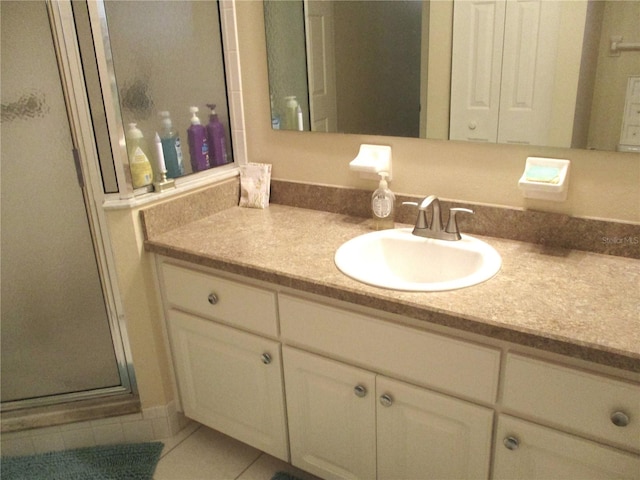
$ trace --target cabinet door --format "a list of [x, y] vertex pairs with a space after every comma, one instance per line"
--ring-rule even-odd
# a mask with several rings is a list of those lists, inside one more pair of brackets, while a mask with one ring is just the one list
[[618, 479], [640, 479], [640, 456], [624, 452], [565, 433], [503, 415], [499, 419], [497, 432], [494, 471], [494, 479], [515, 480], [519, 479], [536, 480], [561, 479], [565, 480]]
[[175, 369], [184, 411], [186, 416], [231, 436], [283, 460], [288, 461], [284, 398], [281, 370], [281, 357], [279, 343], [177, 311], [171, 309], [168, 319]]
[[375, 378], [373, 373], [287, 347], [283, 347], [283, 355], [292, 464], [325, 479], [376, 479], [375, 408]]
[[378, 464], [378, 479], [474, 479], [488, 478], [490, 460], [493, 411], [489, 409], [380, 376], [377, 379], [376, 391], [379, 402], [377, 406]]

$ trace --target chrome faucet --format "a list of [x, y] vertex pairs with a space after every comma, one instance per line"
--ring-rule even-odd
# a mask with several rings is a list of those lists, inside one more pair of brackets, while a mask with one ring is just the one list
[[[449, 216], [446, 228], [443, 228], [440, 205], [439, 199], [434, 195], [429, 195], [419, 204], [415, 202], [403, 202], [403, 205], [412, 205], [418, 207], [418, 215], [414, 229], [412, 233], [415, 235], [427, 238], [431, 238], [454, 241], [462, 239], [461, 238], [457, 222], [456, 214], [461, 212], [474, 214], [474, 211], [466, 208], [451, 208], [449, 212]], [[428, 222], [427, 211], [430, 206], [432, 210], [431, 222]]]

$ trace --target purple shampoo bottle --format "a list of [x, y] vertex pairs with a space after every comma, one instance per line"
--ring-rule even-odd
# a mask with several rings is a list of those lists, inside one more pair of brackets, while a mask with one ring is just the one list
[[203, 171], [210, 168], [209, 148], [206, 137], [206, 130], [197, 116], [198, 108], [196, 107], [190, 107], [190, 112], [192, 113], [191, 124], [187, 131], [191, 164], [193, 172]]
[[219, 120], [215, 110], [216, 106], [215, 104], [207, 104], [211, 111], [210, 110], [209, 122], [206, 128], [210, 155], [210, 159], [212, 166], [218, 166], [228, 163], [227, 157], [225, 133], [223, 125]]

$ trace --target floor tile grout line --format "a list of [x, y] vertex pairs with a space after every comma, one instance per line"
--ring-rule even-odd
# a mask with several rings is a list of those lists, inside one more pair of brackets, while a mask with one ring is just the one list
[[251, 462], [245, 467], [245, 469], [240, 472], [234, 479], [235, 480], [239, 480], [245, 472], [247, 472], [263, 455], [264, 457], [265, 453], [260, 451], [258, 456]]
[[174, 445], [168, 450], [165, 452], [163, 452], [160, 458], [161, 459], [165, 458], [166, 456], [172, 452], [189, 438], [202, 428], [202, 425], [200, 425], [192, 431], [190, 434], [186, 436], [180, 441]]

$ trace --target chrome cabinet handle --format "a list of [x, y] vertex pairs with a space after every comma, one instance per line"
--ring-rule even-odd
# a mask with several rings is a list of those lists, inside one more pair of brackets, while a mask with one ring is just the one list
[[366, 396], [367, 394], [367, 388], [362, 385], [356, 385], [354, 388], [354, 392], [356, 396], [362, 398]]
[[503, 441], [504, 446], [508, 449], [513, 451], [514, 450], [518, 449], [519, 445], [519, 439], [515, 437], [511, 436], [507, 436]]
[[390, 407], [393, 403], [393, 399], [391, 395], [387, 394], [382, 394], [379, 399], [381, 404], [382, 405], [386, 407]]
[[261, 356], [261, 360], [263, 364], [267, 365], [271, 363], [272, 362], [272, 358], [270, 354], [268, 353], [263, 353]]
[[208, 302], [212, 305], [214, 305], [218, 303], [218, 296], [214, 293], [212, 293], [208, 295]]
[[628, 415], [626, 413], [619, 411], [617, 411], [612, 414], [610, 418], [613, 424], [618, 427], [625, 427], [630, 423], [630, 419]]

